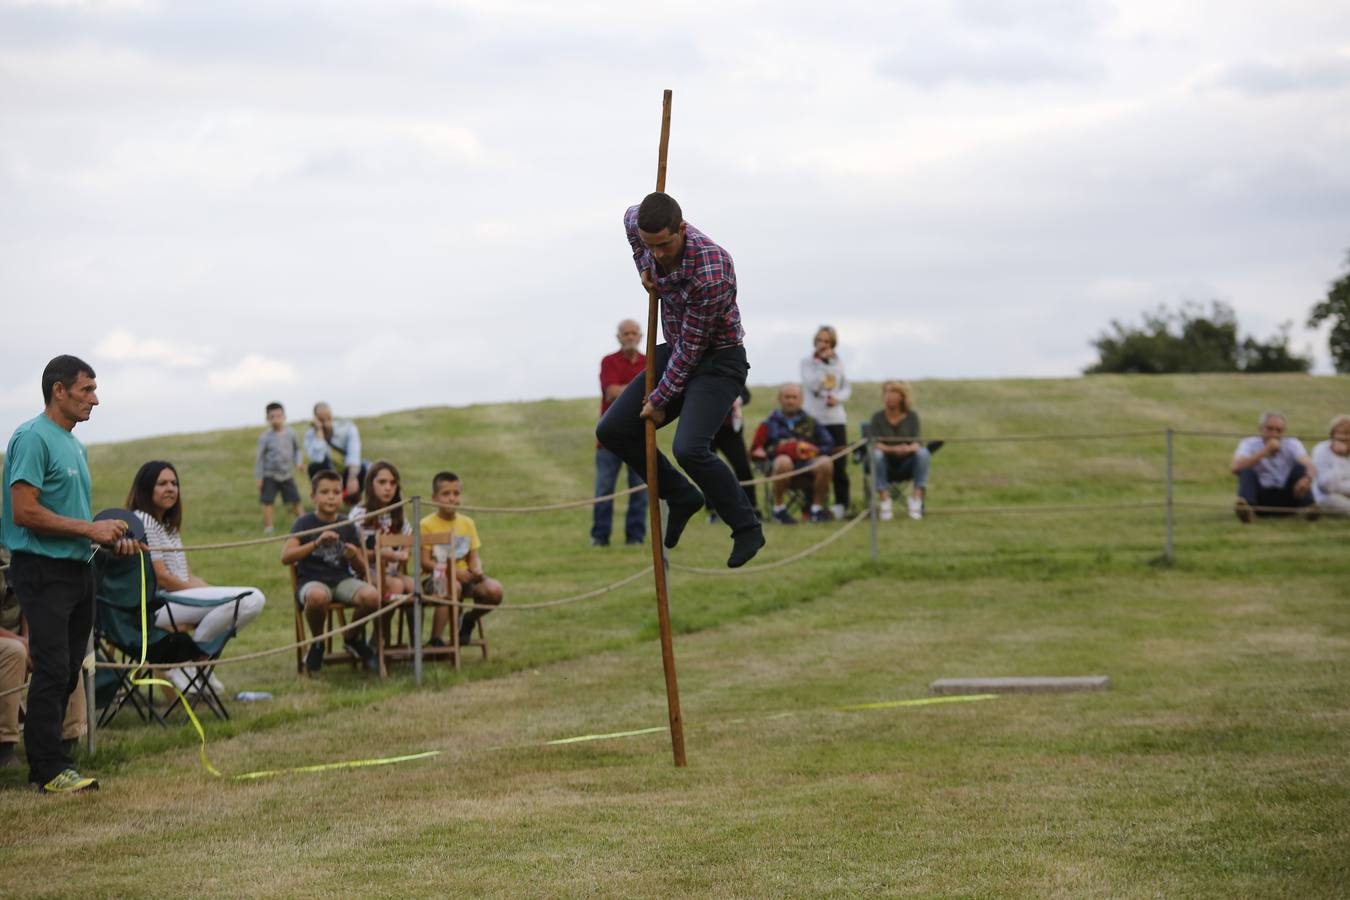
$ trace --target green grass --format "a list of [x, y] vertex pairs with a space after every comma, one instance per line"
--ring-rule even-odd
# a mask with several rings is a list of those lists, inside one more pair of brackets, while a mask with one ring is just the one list
[[[672, 572], [671, 591], [690, 766], [674, 770], [665, 733], [552, 747], [549, 739], [664, 725], [665, 700], [649, 582], [559, 609], [491, 615], [492, 662], [469, 661], [460, 675], [430, 664], [420, 691], [405, 667], [383, 684], [341, 666], [298, 679], [290, 655], [220, 669], [230, 688], [274, 691], [271, 703], [233, 704], [234, 722], [207, 722], [210, 758], [227, 773], [439, 749], [437, 758], [384, 768], [223, 783], [202, 772], [188, 727], [148, 728], [124, 714], [84, 766], [105, 780], [97, 796], [43, 799], [21, 791], [22, 772], [0, 777], [0, 893], [178, 895], [489, 894], [493, 895], [1344, 896], [1350, 888], [1350, 589], [1346, 521], [1237, 523], [1229, 510], [1180, 510], [1175, 566], [1151, 565], [1164, 546], [1162, 509], [940, 516], [961, 507], [1161, 501], [1163, 494], [1163, 437], [1073, 442], [951, 444], [936, 457], [928, 520], [885, 524], [874, 563], [865, 525], [821, 553], [780, 571], [720, 578]], [[1283, 408], [1294, 431], [1314, 438], [1350, 393], [1350, 379], [1293, 375], [919, 383], [926, 431], [951, 437], [1165, 429], [1249, 431], [1262, 408]], [[550, 402], [409, 411], [360, 421], [367, 446], [399, 463], [410, 495], [446, 466], [464, 475], [468, 504], [510, 505], [586, 497], [592, 476], [591, 401]], [[252, 536], [259, 529], [250, 466], [255, 429], [91, 447], [97, 506], [119, 504], [136, 465], [154, 456], [175, 461], [183, 478], [188, 543]], [[614, 581], [648, 562], [646, 548], [589, 549], [587, 509], [534, 516], [478, 514], [487, 568], [507, 585], [507, 603], [551, 599]], [[1003, 697], [986, 702], [849, 712], [842, 705], [921, 697], [937, 677], [1108, 674], [1108, 693]], [[194, 556], [193, 568], [213, 582], [256, 584], [270, 597], [265, 614], [231, 646], [239, 653], [291, 640], [285, 575], [273, 546]], [[1231, 499], [1231, 439], [1177, 439], [1178, 499], [1223, 505]], [[719, 567], [728, 547], [724, 528], [694, 525], [672, 558], [691, 565]], [[794, 553], [839, 526], [771, 528], [766, 562]], [[767, 409], [768, 388], [758, 391], [752, 422]]]

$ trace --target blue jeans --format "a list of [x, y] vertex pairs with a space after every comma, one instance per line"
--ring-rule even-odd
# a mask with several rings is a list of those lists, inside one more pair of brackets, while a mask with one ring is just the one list
[[925, 447], [921, 447], [912, 454], [902, 457], [886, 455], [875, 445], [872, 449], [872, 464], [874, 483], [878, 497], [885, 497], [889, 484], [912, 480], [914, 488], [926, 489], [928, 475], [931, 464], [931, 452]]
[[[618, 474], [624, 462], [618, 455], [602, 447], [597, 447], [595, 453], [596, 476], [594, 496], [604, 496], [614, 492]], [[631, 542], [645, 541], [648, 500], [646, 490], [629, 495], [625, 524], [626, 541]], [[612, 499], [594, 504], [591, 538], [607, 543], [611, 537], [614, 503]], [[627, 471], [627, 483], [629, 488], [645, 486], [643, 478], [630, 466]]]

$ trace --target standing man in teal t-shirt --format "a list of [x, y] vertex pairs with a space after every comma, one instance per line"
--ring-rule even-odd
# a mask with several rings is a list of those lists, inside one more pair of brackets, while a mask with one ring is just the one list
[[77, 423], [88, 420], [97, 400], [94, 369], [75, 356], [63, 355], [50, 361], [41, 377], [45, 411], [17, 428], [8, 443], [3, 470], [3, 518], [0, 522], [0, 539], [12, 553], [9, 577], [27, 622], [32, 670], [24, 732], [30, 782], [40, 793], [68, 793], [98, 788], [97, 780], [78, 774], [60, 738], [68, 698], [76, 686], [94, 617], [94, 585], [91, 561], [97, 545], [109, 546], [122, 555], [136, 553], [136, 543], [124, 537], [127, 524], [117, 520], [92, 522], [91, 484], [85, 447], [71, 433]]

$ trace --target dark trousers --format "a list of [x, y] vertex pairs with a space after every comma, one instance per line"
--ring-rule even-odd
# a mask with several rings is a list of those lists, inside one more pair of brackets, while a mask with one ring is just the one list
[[[1254, 467], [1243, 470], [1238, 473], [1238, 495], [1252, 506], [1263, 507], [1285, 507], [1292, 510], [1313, 505], [1314, 499], [1311, 490], [1302, 498], [1296, 497], [1293, 491], [1294, 485], [1308, 474], [1305, 465], [1295, 463], [1284, 485], [1274, 488], [1260, 486]], [[1258, 511], [1257, 515], [1279, 515], [1282, 513], [1262, 512]]]
[[[746, 449], [742, 432], [736, 430], [725, 420], [713, 439], [713, 446], [725, 456], [738, 480], [746, 481], [754, 478]], [[752, 508], [756, 506], [755, 486], [751, 485], [741, 485]]]
[[74, 763], [63, 748], [61, 737], [68, 699], [77, 685], [94, 618], [94, 583], [92, 565], [82, 560], [55, 559], [16, 551], [11, 562], [10, 579], [27, 622], [30, 654], [33, 668], [23, 735], [29, 764], [29, 782], [43, 785]]
[[[848, 454], [833, 459], [833, 486], [835, 502], [847, 510], [850, 504], [850, 481], [847, 469]], [[834, 453], [848, 444], [846, 429], [846, 425], [842, 424], [824, 426], [834, 442]]]
[[[614, 493], [619, 472], [625, 467], [622, 459], [603, 447], [597, 447], [595, 454], [596, 471], [595, 482], [595, 496], [605, 496]], [[645, 490], [628, 495], [625, 522], [625, 538], [628, 543], [642, 543], [646, 534], [647, 498]], [[605, 500], [594, 504], [591, 538], [608, 544], [612, 532], [614, 500]], [[643, 479], [638, 470], [629, 466], [627, 470], [627, 486], [633, 488], [643, 484]]]
[[[676, 459], [689, 475], [688, 479], [658, 450], [659, 497], [678, 501], [694, 494], [689, 478], [701, 489], [709, 505], [734, 533], [758, 527], [752, 504], [730, 468], [713, 453], [712, 441], [742, 389], [749, 369], [743, 346], [707, 352], [691, 375], [682, 394], [665, 407], [666, 418], [661, 427], [678, 418], [678, 425], [672, 449]], [[600, 420], [596, 432], [598, 440], [646, 479], [645, 424], [640, 415], [646, 396], [644, 375], [637, 375]], [[671, 355], [668, 344], [658, 345], [654, 358], [655, 371], [663, 372]]]

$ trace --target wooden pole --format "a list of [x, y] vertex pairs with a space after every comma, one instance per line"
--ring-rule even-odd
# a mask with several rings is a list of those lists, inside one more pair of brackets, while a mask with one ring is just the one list
[[[675, 767], [685, 767], [686, 759], [670, 619], [666, 568], [661, 525], [655, 424], [648, 418], [645, 425], [646, 475], [649, 504], [649, 517], [660, 637], [667, 694], [670, 729]], [[645, 383], [646, 395], [650, 395], [656, 384], [655, 361], [659, 298], [654, 287], [649, 293], [649, 310], [647, 332]], [[664, 90], [656, 186], [656, 192], [664, 192], [665, 186], [671, 111], [672, 90]]]

